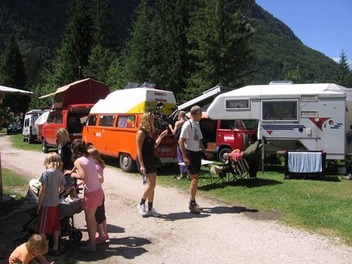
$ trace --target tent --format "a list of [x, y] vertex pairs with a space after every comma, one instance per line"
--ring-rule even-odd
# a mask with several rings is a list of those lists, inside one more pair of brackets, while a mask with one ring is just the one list
[[90, 78], [80, 80], [66, 85], [58, 88], [55, 92], [39, 97], [41, 99], [49, 97], [53, 97], [54, 103], [54, 108], [66, 108], [70, 105], [75, 104], [95, 104], [98, 100], [106, 97], [110, 93], [110, 89], [107, 85], [103, 83]]

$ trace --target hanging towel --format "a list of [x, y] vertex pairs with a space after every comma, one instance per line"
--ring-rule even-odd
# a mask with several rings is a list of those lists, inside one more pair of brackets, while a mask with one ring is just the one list
[[322, 153], [320, 152], [288, 152], [288, 169], [290, 172], [297, 173], [313, 173], [322, 172], [323, 160]]

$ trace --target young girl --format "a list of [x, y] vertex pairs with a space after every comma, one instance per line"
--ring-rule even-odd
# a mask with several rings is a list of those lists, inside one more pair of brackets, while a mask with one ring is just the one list
[[80, 140], [81, 139], [77, 139], [72, 142], [71, 146], [73, 154], [75, 172], [72, 172], [71, 177], [76, 178], [84, 182], [84, 188], [83, 207], [85, 212], [85, 216], [87, 225], [89, 240], [89, 244], [85, 246], [80, 248], [81, 251], [90, 252], [96, 252], [96, 244], [95, 240], [96, 228], [97, 225], [95, 215], [98, 206], [102, 205], [103, 200], [104, 196], [100, 181], [98, 175], [93, 158], [89, 154], [85, 142]]
[[[154, 122], [154, 118], [153, 114], [148, 112], [143, 114], [140, 126], [137, 132], [136, 136], [137, 152], [139, 168], [141, 175], [146, 176], [147, 182], [147, 186], [143, 194], [142, 198], [140, 202], [137, 206], [138, 212], [143, 216], [153, 216], [157, 217], [161, 215], [153, 208], [154, 192], [156, 185], [156, 181], [157, 171], [154, 152], [156, 147], [161, 143], [162, 139], [166, 136], [168, 131], [166, 130], [163, 131], [156, 140], [154, 139], [155, 131]], [[148, 199], [148, 207], [146, 210], [145, 203]]]
[[58, 246], [59, 240], [60, 225], [59, 208], [59, 197], [60, 193], [64, 190], [64, 176], [62, 170], [62, 163], [59, 154], [55, 153], [48, 153], [45, 159], [44, 164], [46, 170], [42, 174], [39, 180], [41, 183], [41, 187], [39, 191], [39, 197], [37, 213], [39, 214], [38, 220], [37, 233], [44, 233], [53, 237], [53, 246], [51, 250], [51, 255], [58, 255], [60, 254]]
[[[37, 258], [40, 262], [41, 263], [47, 264], [49, 263], [45, 257], [44, 256], [48, 251], [48, 242], [44, 233], [40, 233], [42, 234], [33, 234], [26, 243], [24, 243], [17, 247], [11, 254], [9, 258], [9, 264], [13, 264], [18, 263], [25, 264], [29, 263], [35, 258]], [[53, 263], [55, 262], [50, 262]]]
[[[102, 205], [98, 207], [95, 214], [96, 220], [98, 224], [97, 226], [99, 235], [96, 239], [96, 245], [101, 244], [106, 242], [110, 239], [109, 238], [107, 231], [107, 227], [105, 211], [105, 194], [104, 197]], [[95, 166], [98, 173], [99, 179], [102, 184], [104, 181], [104, 177], [103, 172], [106, 166], [105, 162], [102, 159], [99, 152], [96, 148], [92, 147], [88, 148], [88, 152], [95, 162]]]

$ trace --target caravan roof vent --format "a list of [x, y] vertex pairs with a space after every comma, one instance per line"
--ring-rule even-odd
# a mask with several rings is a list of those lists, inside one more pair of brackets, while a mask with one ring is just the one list
[[289, 80], [279, 80], [275, 81], [272, 81], [268, 84], [270, 85], [285, 84], [294, 84], [293, 81]]

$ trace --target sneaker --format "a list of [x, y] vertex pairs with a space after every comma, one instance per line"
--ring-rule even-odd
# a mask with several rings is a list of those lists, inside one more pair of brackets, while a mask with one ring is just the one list
[[190, 203], [189, 206], [189, 211], [190, 209], [191, 213], [196, 214], [200, 214], [200, 212], [198, 208], [197, 209], [197, 204], [195, 203]]
[[137, 205], [138, 213], [141, 214], [142, 216], [146, 215], [146, 211], [145, 204], [139, 204]]
[[146, 216], [160, 217], [162, 215], [153, 208], [151, 210], [146, 212]]
[[96, 247], [94, 247], [96, 246], [86, 245], [81, 247], [78, 249], [82, 252], [94, 252], [96, 251]]

